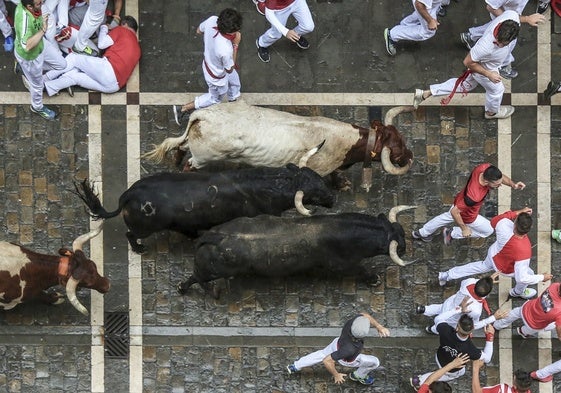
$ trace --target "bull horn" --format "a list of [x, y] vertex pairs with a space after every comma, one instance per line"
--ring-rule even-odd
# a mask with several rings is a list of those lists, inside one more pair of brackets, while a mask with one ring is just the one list
[[398, 167], [394, 165], [391, 161], [390, 157], [391, 151], [389, 147], [383, 146], [381, 154], [381, 162], [383, 167], [386, 172], [392, 175], [402, 175], [406, 174], [409, 170], [412, 164], [412, 159], [406, 165], [402, 167]]
[[100, 225], [95, 229], [87, 233], [80, 236], [73, 241], [72, 246], [74, 252], [79, 250], [81, 251], [84, 243], [90, 240], [96, 236], [101, 232], [103, 225], [104, 221], [102, 221]]
[[76, 294], [76, 290], [79, 283], [80, 282], [71, 276], [70, 277], [66, 285], [66, 292], [69, 302], [81, 313], [86, 316], [90, 315], [89, 314], [88, 310], [81, 304], [77, 298]]
[[398, 214], [402, 211], [416, 208], [418, 206], [412, 205], [399, 205], [394, 207], [393, 207], [388, 214], [388, 219], [391, 223], [395, 223], [397, 218], [397, 214]]
[[191, 124], [191, 119], [184, 134], [178, 137], [174, 137], [166, 138], [161, 144], [157, 145], [153, 145], [153, 150], [150, 151], [141, 155], [141, 158], [150, 160], [158, 164], [164, 160], [166, 154], [170, 151], [174, 149], [178, 148], [186, 142]]
[[302, 168], [307, 166], [307, 161], [322, 148], [325, 143], [324, 139], [320, 144], [316, 146], [303, 155], [299, 161], [298, 165], [301, 169]]
[[303, 191], [300, 190], [296, 192], [294, 199], [295, 206], [297, 211], [302, 215], [306, 216], [310, 216], [311, 215], [311, 211], [306, 208], [303, 204], [303, 199], [304, 195]]
[[393, 125], [394, 118], [399, 114], [401, 113], [408, 112], [412, 112], [416, 109], [412, 106], [398, 106], [400, 107], [396, 107], [392, 108], [386, 113], [384, 121], [384, 125]]
[[406, 263], [398, 256], [397, 249], [398, 243], [395, 239], [390, 242], [389, 249], [389, 255], [392, 261], [398, 265], [401, 266], [406, 266]]

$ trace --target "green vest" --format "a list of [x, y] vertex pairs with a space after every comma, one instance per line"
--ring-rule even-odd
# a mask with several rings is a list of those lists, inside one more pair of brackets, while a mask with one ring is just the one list
[[36, 17], [30, 12], [20, 3], [17, 5], [14, 18], [14, 24], [16, 32], [15, 47], [16, 53], [22, 58], [30, 61], [36, 59], [43, 50], [44, 46], [43, 40], [31, 50], [27, 51], [24, 49], [24, 45], [30, 37], [34, 35], [42, 29], [43, 20], [42, 16]]

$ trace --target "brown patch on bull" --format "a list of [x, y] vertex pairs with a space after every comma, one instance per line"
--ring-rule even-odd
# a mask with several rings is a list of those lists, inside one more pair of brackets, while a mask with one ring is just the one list
[[376, 143], [374, 151], [373, 152], [377, 154], [373, 159], [380, 162], [380, 154], [383, 147], [388, 147], [391, 151], [390, 158], [392, 163], [400, 166], [401, 167], [406, 166], [413, 158], [413, 154], [406, 146], [405, 139], [393, 125], [384, 126], [378, 119], [371, 122], [371, 128], [376, 129], [377, 135], [381, 143]]
[[[5, 271], [0, 271], [0, 303], [7, 304], [11, 303], [15, 299], [21, 296], [20, 278], [17, 276], [12, 277], [9, 272]], [[4, 307], [0, 306], [0, 310]]]

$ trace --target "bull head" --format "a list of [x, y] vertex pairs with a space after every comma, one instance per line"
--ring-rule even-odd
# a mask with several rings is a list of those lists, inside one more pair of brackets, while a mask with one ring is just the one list
[[[415, 262], [416, 261], [410, 261], [406, 262], [401, 259], [398, 255], [397, 251], [398, 243], [396, 240], [391, 240], [389, 247], [389, 254], [392, 261], [401, 266], [405, 266]], [[391, 223], [395, 223], [397, 219], [397, 214], [402, 211], [415, 208], [418, 206], [406, 205], [400, 205], [392, 208], [388, 215], [388, 219]]]
[[[75, 239], [72, 245], [73, 250], [73, 254], [69, 256], [70, 252], [68, 251], [64, 254], [71, 258], [71, 269], [68, 280], [66, 284], [66, 293], [69, 301], [78, 311], [87, 316], [89, 313], [87, 309], [77, 300], [76, 291], [78, 285], [83, 284], [83, 286], [89, 287], [94, 286], [90, 283], [81, 283], [81, 281], [86, 275], [79, 274], [78, 270], [81, 268], [78, 255], [83, 256], [82, 248], [85, 242], [89, 241], [101, 232], [103, 225], [103, 220], [102, 223], [95, 229], [86, 234], [82, 235]], [[105, 277], [104, 280], [103, 290], [100, 290], [101, 293], [104, 289], [105, 293], [109, 288], [109, 282]], [[77, 274], [78, 278], [73, 277]]]

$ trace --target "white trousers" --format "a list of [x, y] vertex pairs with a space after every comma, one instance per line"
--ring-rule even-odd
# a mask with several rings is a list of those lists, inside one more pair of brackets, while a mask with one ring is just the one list
[[77, 85], [86, 89], [108, 93], [113, 93], [119, 90], [119, 86], [113, 68], [105, 56], [101, 58], [78, 54], [74, 53], [70, 53], [66, 58], [67, 62], [67, 67], [61, 71], [51, 71], [46, 74], [44, 84], [48, 94], [51, 96], [68, 87]]
[[[359, 354], [353, 362], [347, 362], [343, 360], [337, 361], [343, 366], [357, 368], [355, 375], [361, 378], [363, 378], [367, 376], [369, 372], [379, 367], [380, 363], [377, 357], [370, 355]], [[301, 358], [294, 362], [294, 365], [298, 371], [303, 368], [308, 367], [321, 363], [325, 357], [326, 357], [337, 350], [337, 342], [339, 338], [335, 338], [330, 344], [323, 349], [312, 353]]]
[[195, 109], [204, 108], [221, 102], [226, 95], [229, 101], [236, 100], [240, 95], [241, 84], [239, 75], [235, 69], [230, 73], [225, 75], [226, 83], [221, 85], [217, 85], [213, 82], [216, 80], [209, 75], [203, 62], [203, 69], [205, 80], [209, 88], [208, 93], [202, 95], [195, 98]]
[[[476, 73], [470, 73], [464, 82], [459, 85], [456, 91], [457, 93], [461, 93], [465, 90], [467, 92], [473, 90], [480, 84], [486, 90], [486, 95], [485, 110], [491, 113], [497, 113], [499, 110], [505, 88], [502, 81], [495, 83], [483, 75]], [[457, 78], [451, 78], [445, 82], [438, 84], [434, 84], [430, 86], [430, 90], [433, 96], [446, 95], [451, 93], [454, 87]]]
[[[442, 381], [445, 382], [453, 380], [458, 378], [464, 375], [465, 373], [465, 367], [462, 367], [461, 369], [455, 372], [448, 372], [443, 375], [438, 381]], [[420, 375], [419, 376], [421, 386], [428, 378], [433, 372], [433, 371], [430, 372]], [[438, 366], [438, 368], [443, 368], [442, 367], [438, 361], [438, 359], [436, 355], [435, 354], [435, 359]]]
[[108, 0], [90, 0], [89, 5], [79, 30], [79, 33], [75, 45], [78, 50], [83, 50], [88, 44], [88, 40], [95, 32], [103, 22], [105, 18], [105, 11], [107, 7]]
[[[436, 30], [430, 30], [427, 23], [423, 17], [415, 10], [413, 13], [403, 19], [400, 24], [393, 27], [390, 31], [390, 36], [392, 41], [396, 42], [404, 40], [413, 41], [423, 41], [432, 37], [436, 34]], [[430, 11], [430, 15], [435, 18], [438, 11], [439, 10], [434, 8]]]
[[[496, 267], [491, 257], [487, 256], [485, 260], [479, 261], [474, 262], [459, 266], [456, 266], [447, 271], [448, 276], [448, 280], [457, 279], [464, 277], [469, 276], [486, 273], [492, 271], [499, 271]], [[522, 294], [529, 284], [519, 282], [516, 282], [515, 287], [511, 290], [516, 294]], [[514, 277], [514, 273], [508, 274], [501, 273], [501, 275], [509, 277]], [[528, 268], [528, 274], [534, 274], [532, 269]]]
[[537, 335], [539, 331], [549, 331], [555, 329], [555, 322], [551, 323], [543, 329], [534, 329], [530, 327], [524, 318], [522, 312], [522, 307], [517, 307], [512, 309], [506, 317], [502, 319], [495, 321], [492, 325], [497, 329], [503, 329], [510, 325], [515, 321], [521, 318], [524, 324], [521, 328], [521, 330], [524, 335], [535, 336]]
[[[418, 230], [422, 237], [428, 237], [440, 228], [455, 222], [450, 212], [453, 206], [450, 209], [450, 210], [435, 217], [426, 223], [425, 223], [423, 227]], [[489, 236], [494, 232], [489, 220], [480, 215], [478, 215], [475, 221], [469, 224], [465, 224], [472, 230], [472, 237], [485, 238]], [[463, 238], [461, 227], [454, 226], [451, 234], [453, 239], [459, 239]]]
[[12, 35], [12, 28], [6, 18], [7, 12], [5, 4], [3, 0], [0, 0], [0, 30], [5, 38], [11, 35]]
[[[296, 0], [283, 10], [275, 11], [275, 15], [281, 24], [285, 25], [290, 15], [294, 17], [299, 24], [292, 30], [299, 35], [304, 35], [313, 31], [315, 26], [308, 6], [306, 0]], [[260, 47], [268, 47], [270, 46], [282, 37], [282, 33], [274, 27], [272, 25], [264, 34], [259, 37], [258, 41]]]
[[20, 65], [24, 74], [29, 81], [31, 97], [31, 105], [34, 109], [39, 110], [43, 107], [42, 97], [43, 89], [43, 71], [52, 70], [63, 70], [66, 66], [66, 61], [57, 46], [54, 45], [47, 40], [43, 39], [44, 46], [43, 50], [36, 59], [30, 61], [22, 59], [15, 50], [14, 53], [16, 59]]
[[559, 360], [543, 368], [537, 370], [536, 373], [539, 379], [540, 378], [545, 378], [555, 374], [561, 372], [561, 360]]

